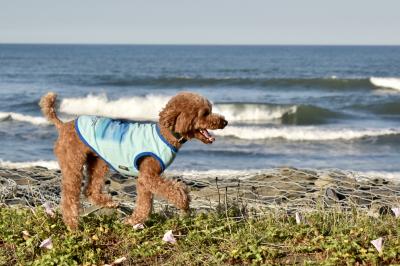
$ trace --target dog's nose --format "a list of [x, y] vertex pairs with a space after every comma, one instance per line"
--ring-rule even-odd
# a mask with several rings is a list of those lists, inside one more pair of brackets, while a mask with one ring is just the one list
[[226, 120], [222, 120], [222, 127], [224, 128], [228, 123], [228, 121]]

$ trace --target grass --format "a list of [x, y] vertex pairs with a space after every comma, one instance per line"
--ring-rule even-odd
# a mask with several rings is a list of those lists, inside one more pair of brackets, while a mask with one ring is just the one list
[[[123, 256], [127, 258], [123, 265], [280, 265], [284, 264], [319, 265], [379, 265], [400, 263], [400, 239], [399, 235], [400, 220], [388, 215], [374, 218], [360, 212], [331, 212], [317, 211], [305, 215], [305, 222], [297, 225], [294, 216], [283, 213], [272, 213], [261, 218], [237, 218], [235, 212], [226, 212], [202, 214], [194, 214], [190, 217], [168, 216], [161, 214], [153, 214], [143, 230], [136, 231], [124, 224], [119, 216], [90, 216], [81, 218], [80, 229], [74, 232], [67, 230], [58, 212], [55, 218], [48, 217], [42, 208], [37, 208], [33, 213], [30, 209], [3, 207], [0, 211], [0, 265], [103, 265]], [[379, 254], [369, 241], [384, 236], [384, 250]], [[172, 229], [178, 243], [172, 244], [163, 242], [162, 238], [165, 232]], [[39, 248], [40, 242], [49, 237], [52, 237], [53, 246], [50, 250]], [[23, 230], [29, 231], [30, 237], [23, 237]]]

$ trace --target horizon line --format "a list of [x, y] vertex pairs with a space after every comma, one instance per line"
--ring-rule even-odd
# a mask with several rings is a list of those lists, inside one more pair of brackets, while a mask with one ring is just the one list
[[308, 43], [302, 44], [278, 43], [274, 44], [274, 43], [265, 44], [245, 43], [239, 43], [235, 44], [229, 43], [203, 43], [205, 44], [199, 43], [110, 43], [103, 43], [95, 42], [91, 43], [81, 42], [83, 43], [75, 42], [67, 43], [59, 42], [1, 42], [0, 40], [0, 45], [101, 45], [108, 46], [106, 45], [125, 46], [400, 46], [400, 44], [348, 44], [344, 43], [336, 44], [332, 44], [318, 43], [312, 44]]

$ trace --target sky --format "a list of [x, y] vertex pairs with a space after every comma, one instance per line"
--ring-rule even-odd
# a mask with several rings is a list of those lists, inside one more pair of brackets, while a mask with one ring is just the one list
[[0, 0], [0, 43], [57, 43], [140, 44], [272, 44], [323, 44], [400, 45], [400, 0], [337, 0], [333, 1], [319, 0], [188, 0], [70, 0], [66, 1], [56, 0]]

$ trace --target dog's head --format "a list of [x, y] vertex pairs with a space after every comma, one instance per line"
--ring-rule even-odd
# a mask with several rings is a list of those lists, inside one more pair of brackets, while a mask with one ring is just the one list
[[174, 132], [178, 133], [182, 136], [187, 139], [195, 138], [207, 144], [211, 143], [216, 139], [209, 134], [208, 129], [223, 129], [228, 123], [221, 115], [212, 113], [212, 105], [207, 99], [198, 94], [189, 92], [182, 92], [170, 99], [165, 108], [160, 113], [160, 119], [159, 121], [160, 125]]

